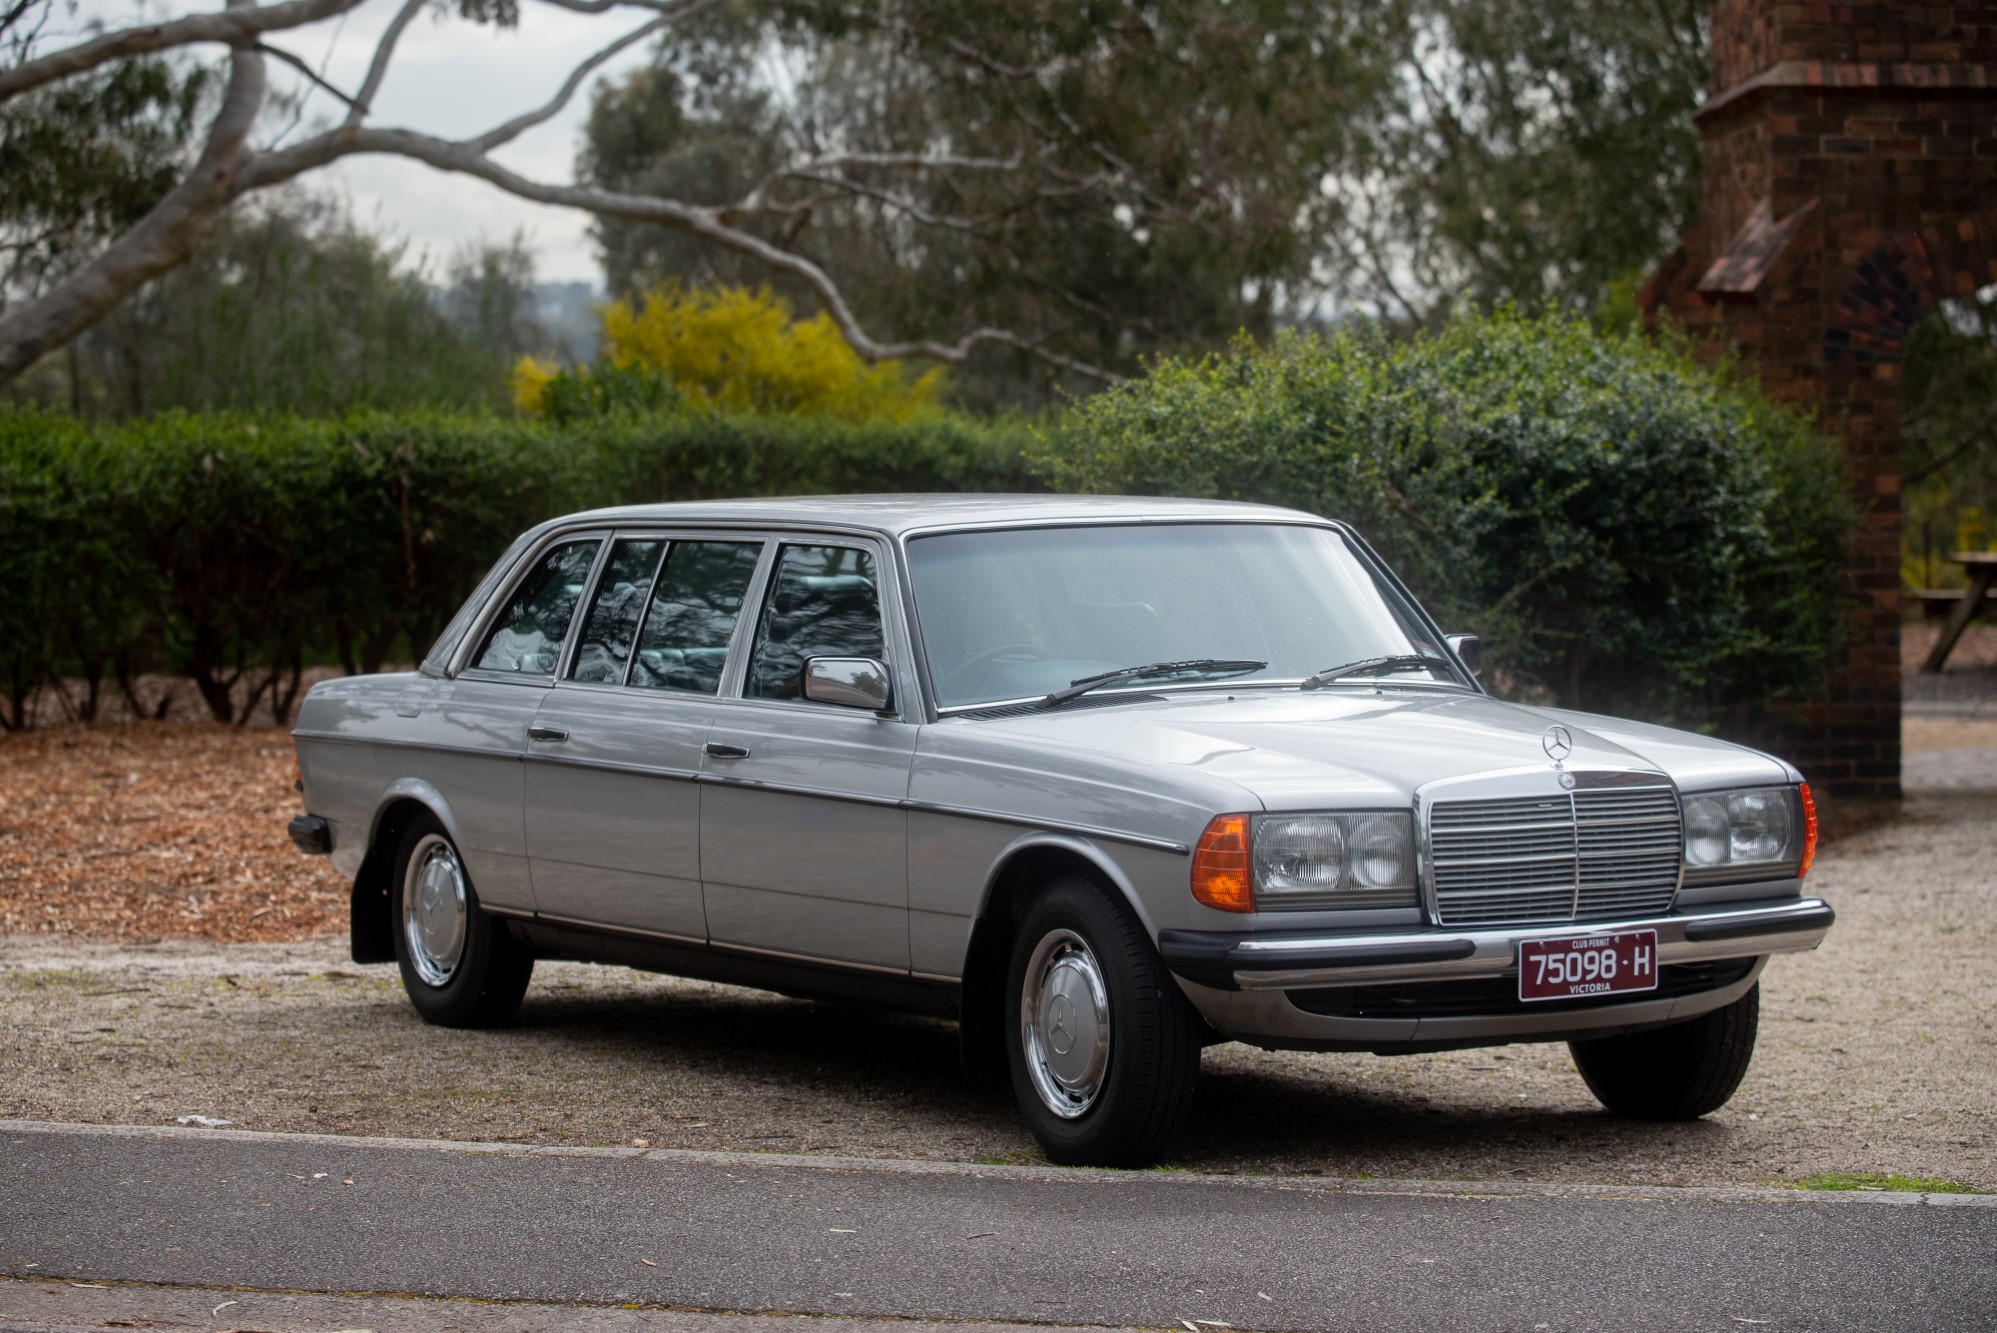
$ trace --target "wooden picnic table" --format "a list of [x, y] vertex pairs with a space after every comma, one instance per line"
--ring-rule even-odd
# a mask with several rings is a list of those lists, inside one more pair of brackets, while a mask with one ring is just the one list
[[1939, 672], [1969, 623], [1982, 608], [1985, 599], [1997, 579], [1997, 552], [1955, 552], [1950, 559], [1965, 567], [1969, 582], [1963, 598], [1953, 611], [1936, 644], [1921, 668], [1924, 672]]

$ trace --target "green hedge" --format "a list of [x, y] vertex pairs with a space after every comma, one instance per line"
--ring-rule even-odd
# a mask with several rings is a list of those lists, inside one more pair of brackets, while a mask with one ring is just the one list
[[1558, 317], [1502, 315], [1457, 319], [1433, 336], [1395, 342], [1376, 332], [1279, 339], [1270, 347], [1157, 365], [1145, 378], [1082, 403], [1040, 431], [946, 415], [904, 426], [850, 427], [797, 419], [610, 412], [552, 424], [448, 414], [359, 415], [340, 421], [185, 415], [97, 428], [54, 415], [0, 413], [0, 719], [19, 726], [27, 694], [59, 673], [102, 683], [153, 670], [188, 674], [221, 718], [243, 673], [287, 710], [301, 663], [329, 659], [361, 671], [427, 646], [485, 568], [519, 531], [551, 515], [614, 502], [789, 493], [1043, 489], [1233, 497], [1292, 505], [1354, 522], [1449, 627], [1486, 636], [1489, 683], [1513, 696], [1704, 726], [1784, 696], [1814, 696], [1844, 634], [1839, 582], [1852, 521], [1836, 447], [1794, 418], [1676, 351]]
[[1837, 445], [1729, 378], [1698, 366], [1681, 350], [1632, 336], [1605, 336], [1577, 319], [1503, 313], [1455, 319], [1433, 335], [1395, 342], [1372, 329], [1328, 337], [1282, 336], [1271, 346], [1158, 365], [1143, 379], [1090, 400], [1069, 415], [1042, 452], [1042, 472], [1060, 490], [1225, 497], [1291, 505], [1353, 522], [1450, 630], [1476, 630], [1486, 639], [1486, 681], [1512, 696], [1693, 725], [1715, 725], [1784, 696], [1815, 697], [1846, 632], [1839, 582], [1853, 520]]
[[246, 676], [288, 710], [298, 670], [307, 659], [337, 659], [349, 670], [375, 670], [393, 653], [422, 650], [517, 532], [559, 513], [618, 502], [785, 493], [1040, 488], [1023, 463], [1024, 429], [947, 417], [904, 426], [849, 427], [789, 418], [617, 417], [553, 427], [486, 417], [440, 414], [358, 415], [341, 421], [178, 415], [97, 428], [55, 414], [0, 413], [0, 682], [8, 690], [0, 724], [19, 726], [31, 691], [57, 674], [83, 676], [93, 689], [152, 670], [189, 675], [218, 719], [232, 717], [231, 687]]

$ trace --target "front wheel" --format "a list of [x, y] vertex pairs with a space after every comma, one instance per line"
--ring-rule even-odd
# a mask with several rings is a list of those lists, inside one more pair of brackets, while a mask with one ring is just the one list
[[422, 1019], [437, 1025], [465, 1028], [491, 1027], [505, 1024], [517, 1010], [532, 976], [533, 954], [481, 908], [459, 852], [438, 820], [424, 815], [404, 829], [399, 843], [391, 905], [397, 958], [406, 993]]
[[1163, 965], [1141, 924], [1105, 888], [1083, 877], [1065, 877], [1049, 883], [1027, 909], [1015, 941], [1007, 990], [1008, 1061], [1016, 1098], [1044, 1152], [1057, 1163], [1103, 1166], [1142, 1166], [1155, 1161], [1178, 1133], [1191, 1111], [1201, 1049], [1198, 1018]]
[[1727, 1103], [1743, 1080], [1752, 1057], [1758, 1028], [1758, 983], [1736, 1001], [1697, 1018], [1667, 1027], [1611, 1038], [1570, 1041], [1569, 1050], [1588, 1087], [1605, 1108], [1616, 1115], [1655, 1121], [1687, 1121], [1707, 1115]]

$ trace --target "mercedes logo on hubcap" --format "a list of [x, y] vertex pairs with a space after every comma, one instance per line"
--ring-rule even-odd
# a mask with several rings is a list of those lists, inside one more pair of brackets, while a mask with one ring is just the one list
[[1066, 1055], [1075, 1043], [1072, 1028], [1073, 1005], [1066, 996], [1057, 994], [1049, 1005], [1049, 1044], [1057, 1055]]
[[1555, 725], [1548, 728], [1543, 736], [1542, 743], [1544, 751], [1556, 764], [1562, 762], [1572, 753], [1573, 745], [1571, 734], [1565, 726]]

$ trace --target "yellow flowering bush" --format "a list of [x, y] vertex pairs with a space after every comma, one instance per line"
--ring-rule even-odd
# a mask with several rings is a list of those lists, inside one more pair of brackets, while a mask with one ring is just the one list
[[940, 367], [915, 376], [898, 360], [871, 365], [854, 352], [826, 313], [798, 321], [785, 300], [764, 288], [753, 292], [736, 286], [688, 290], [675, 284], [655, 288], [636, 300], [622, 299], [601, 308], [605, 364], [594, 373], [585, 367], [559, 373], [551, 363], [524, 357], [512, 373], [515, 402], [530, 415], [549, 412], [552, 398], [586, 386], [566, 382], [588, 378], [603, 381], [590, 400], [625, 401], [633, 377], [669, 384], [674, 396], [695, 408], [740, 413], [776, 413], [820, 417], [850, 423], [905, 422], [936, 406], [945, 378]]
[[525, 355], [516, 362], [510, 374], [509, 382], [514, 403], [519, 410], [530, 415], [538, 415], [546, 411], [547, 386], [562, 372], [560, 366], [551, 359]]

